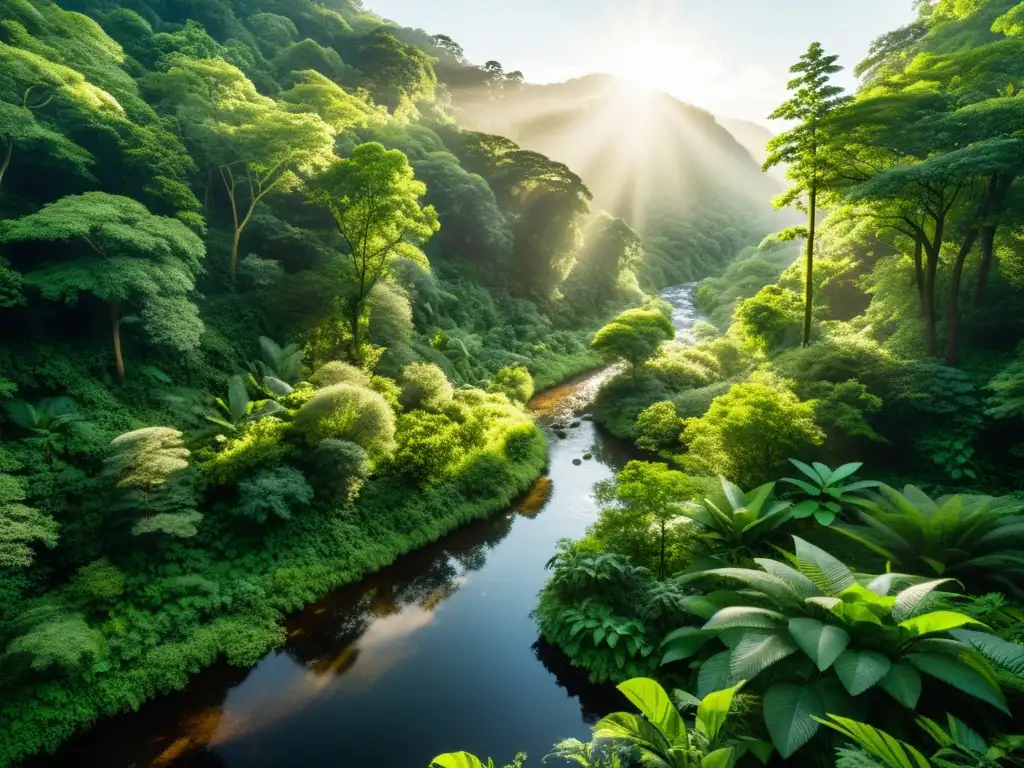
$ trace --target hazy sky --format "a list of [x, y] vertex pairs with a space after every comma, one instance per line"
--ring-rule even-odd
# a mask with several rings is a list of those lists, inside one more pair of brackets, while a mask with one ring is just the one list
[[[363, 0], [366, 8], [404, 25], [450, 36], [461, 44], [470, 60], [480, 64], [492, 58], [501, 62], [507, 71], [521, 69], [529, 82], [554, 82], [593, 72], [607, 72], [650, 84], [719, 114], [762, 122], [783, 97], [789, 67], [813, 40], [819, 40], [829, 52], [838, 53], [848, 70], [864, 57], [873, 38], [912, 20], [911, 0], [501, 0]], [[855, 84], [851, 71], [843, 72], [844, 86]]]

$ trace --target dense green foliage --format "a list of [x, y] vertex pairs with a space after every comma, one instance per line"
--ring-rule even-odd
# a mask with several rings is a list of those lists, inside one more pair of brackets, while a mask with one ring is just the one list
[[[605, 615], [648, 644], [662, 629], [648, 608], [654, 591], [674, 595], [668, 610], [684, 617], [660, 646], [659, 679], [701, 694], [747, 681], [744, 690], [762, 699], [745, 732], [770, 739], [786, 764], [889, 765], [1011, 765], [1016, 742], [1001, 712], [1019, 716], [1024, 665], [1019, 606], [1022, 526], [1020, 445], [1021, 255], [1022, 106], [1018, 6], [1010, 0], [919, 3], [920, 20], [877, 41], [859, 72], [865, 83], [849, 99], [827, 83], [839, 64], [815, 43], [794, 67], [793, 98], [776, 112], [799, 122], [768, 145], [768, 166], [785, 161], [793, 187], [778, 201], [808, 212], [807, 226], [785, 230], [740, 254], [721, 275], [704, 281], [695, 290], [696, 305], [711, 320], [694, 325], [695, 345], [663, 344], [630, 374], [613, 378], [600, 392], [594, 413], [600, 422], [681, 470], [680, 485], [701, 491], [662, 504], [661, 515], [671, 520], [666, 577], [654, 579], [660, 530], [627, 517], [628, 506], [608, 507], [580, 542], [568, 543], [535, 611], [541, 633], [594, 679], [620, 679], [653, 666], [641, 653], [617, 665], [608, 650], [587, 636]], [[613, 592], [575, 574], [606, 572], [610, 562], [630, 579]], [[865, 455], [871, 472], [889, 483], [856, 479]], [[807, 239], [803, 260], [782, 242]], [[836, 730], [849, 746], [827, 737], [821, 723]], [[724, 475], [719, 492], [708, 477]]]
[[[814, 43], [793, 68], [792, 98], [778, 109], [797, 122], [769, 145], [769, 164], [784, 163], [793, 186], [778, 202], [816, 212], [804, 226], [782, 231], [740, 254], [721, 275], [697, 286], [695, 303], [721, 335], [701, 323], [696, 344], [685, 352], [668, 343], [638, 368], [634, 387], [621, 378], [606, 385], [594, 413], [616, 435], [628, 437], [692, 472], [725, 474], [750, 487], [777, 477], [786, 456], [799, 455], [839, 464], [870, 452], [885, 475], [937, 490], [1015, 491], [1019, 489], [1020, 363], [1024, 282], [1020, 281], [1024, 103], [1019, 94], [1021, 39], [1014, 25], [1015, 5], [1007, 0], [969, 3], [919, 3], [920, 19], [908, 28], [880, 39], [860, 71], [865, 80], [855, 95], [844, 97], [829, 81], [839, 63]], [[794, 238], [806, 240], [803, 257], [794, 262]], [[766, 440], [763, 456], [751, 453]]]
[[[784, 164], [792, 186], [777, 202], [807, 212], [807, 224], [762, 237], [785, 222], [764, 215], [774, 184], [711, 115], [658, 94], [649, 99], [650, 126], [607, 152], [599, 143], [554, 141], [638, 105], [603, 77], [538, 88], [494, 61], [475, 67], [455, 41], [386, 22], [352, 1], [0, 0], [0, 766], [56, 746], [79, 728], [175, 688], [218, 659], [245, 666], [282, 641], [284, 615], [470, 520], [509, 505], [544, 469], [545, 439], [524, 409], [534, 392], [603, 361], [620, 365], [595, 402], [595, 418], [665, 462], [632, 462], [595, 492], [601, 513], [582, 541], [560, 543], [534, 615], [542, 635], [596, 682], [617, 682], [644, 717], [619, 712], [598, 722], [593, 743], [561, 742], [553, 754], [589, 766], [667, 765], [718, 768], [758, 756], [814, 764], [844, 737], [837, 764], [998, 764], [1015, 746], [1005, 734], [1024, 692], [1021, 471], [1024, 406], [1024, 10], [1015, 0], [918, 1], [918, 20], [879, 39], [856, 71], [864, 82], [849, 99], [828, 82], [839, 66], [816, 42], [793, 68], [792, 97], [773, 114], [795, 122], [768, 145], [766, 167]], [[710, 276], [694, 293], [707, 320], [678, 340], [667, 308], [641, 291]], [[437, 759], [439, 766], [481, 766], [464, 752]], [[652, 676], [701, 694], [669, 697]], [[855, 479], [865, 455], [878, 482]], [[530, 105], [561, 95], [559, 112]], [[806, 239], [803, 260], [787, 241]]]
[[[594, 332], [611, 317], [645, 302], [636, 276], [666, 262], [666, 248], [651, 256], [631, 222], [601, 211], [584, 180], [565, 164], [504, 137], [458, 124], [451, 94], [482, 85], [498, 100], [522, 87], [523, 74], [466, 62], [457, 43], [384, 21], [356, 3], [224, 2], [0, 0], [0, 569], [0, 765], [55, 746], [81, 726], [176, 687], [217, 658], [248, 665], [281, 640], [283, 615], [467, 521], [501, 508], [540, 474], [546, 455], [542, 436], [524, 410], [534, 392], [601, 363], [603, 352], [636, 360], [638, 352], [589, 344]], [[693, 220], [685, 234], [715, 242], [706, 273], [769, 229], [763, 224], [717, 233], [717, 221]], [[633, 328], [651, 356], [672, 327], [660, 312], [635, 309]]]

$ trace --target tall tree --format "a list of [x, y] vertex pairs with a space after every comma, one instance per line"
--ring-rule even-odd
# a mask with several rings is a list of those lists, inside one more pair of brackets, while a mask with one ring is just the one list
[[32, 245], [25, 254], [11, 253], [16, 265], [31, 264], [34, 268], [25, 270], [25, 283], [38, 289], [45, 298], [74, 305], [82, 294], [91, 294], [108, 305], [117, 373], [123, 379], [125, 372], [122, 352], [121, 319], [126, 309], [139, 313], [148, 340], [183, 352], [196, 349], [204, 327], [191, 297], [205, 252], [202, 240], [180, 221], [151, 214], [145, 206], [129, 198], [90, 191], [82, 195], [62, 198], [37, 212], [7, 223], [0, 233], [0, 243], [23, 243]]
[[386, 150], [380, 143], [372, 142], [357, 146], [349, 158], [339, 160], [307, 184], [310, 201], [329, 209], [345, 244], [348, 282], [345, 288], [350, 338], [350, 353], [353, 360], [361, 359], [361, 327], [368, 296], [377, 282], [386, 277], [395, 258], [403, 257], [424, 263], [426, 259], [418, 247], [439, 229], [437, 214], [432, 206], [421, 207], [419, 200], [426, 192], [426, 186], [416, 179], [406, 156], [400, 150]]
[[672, 521], [683, 516], [682, 504], [696, 496], [697, 486], [682, 472], [670, 470], [666, 464], [640, 461], [631, 461], [615, 476], [614, 481], [605, 481], [598, 484], [596, 497], [602, 508], [598, 526], [628, 522], [638, 522], [648, 536], [652, 529], [657, 534], [658, 548], [659, 578], [664, 580], [666, 575], [666, 553], [669, 529]]
[[235, 280], [241, 235], [259, 202], [273, 192], [296, 188], [300, 174], [310, 174], [327, 166], [333, 156], [334, 131], [317, 113], [292, 111], [284, 105], [260, 94], [240, 70], [222, 60], [196, 60], [179, 57], [167, 72], [155, 73], [146, 78], [145, 86], [152, 96], [176, 113], [186, 137], [205, 169], [221, 180], [229, 203], [232, 225], [232, 239], [229, 264], [231, 280]]
[[640, 367], [657, 353], [662, 342], [674, 339], [675, 330], [670, 320], [658, 309], [641, 309], [637, 308], [623, 312], [596, 333], [591, 343], [593, 349], [610, 361], [623, 361], [630, 365], [634, 387], [637, 382], [637, 377]]
[[814, 42], [790, 70], [795, 76], [786, 86], [794, 94], [770, 115], [770, 119], [797, 121], [797, 125], [773, 138], [767, 145], [768, 155], [763, 166], [764, 172], [781, 164], [787, 164], [786, 176], [794, 185], [776, 200], [777, 207], [793, 206], [807, 212], [806, 247], [805, 300], [802, 344], [809, 345], [813, 307], [813, 265], [817, 204], [825, 174], [825, 151], [827, 124], [829, 116], [850, 100], [840, 87], [830, 84], [831, 76], [843, 70], [837, 63], [838, 55], [826, 55], [820, 43]]

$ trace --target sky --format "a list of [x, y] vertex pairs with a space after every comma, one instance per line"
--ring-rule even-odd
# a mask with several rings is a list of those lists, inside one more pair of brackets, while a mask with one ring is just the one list
[[847, 70], [838, 76], [839, 84], [852, 89], [856, 82], [851, 69], [864, 57], [873, 39], [914, 19], [910, 0], [511, 0], [363, 0], [368, 9], [405, 26], [421, 28], [432, 34], [447, 34], [462, 45], [469, 60], [478, 64], [497, 59], [506, 71], [521, 70], [530, 83], [557, 82], [595, 72], [605, 72], [662, 90], [718, 114], [767, 124], [767, 115], [784, 99], [789, 68], [813, 40], [820, 41], [829, 53], [837, 53]]

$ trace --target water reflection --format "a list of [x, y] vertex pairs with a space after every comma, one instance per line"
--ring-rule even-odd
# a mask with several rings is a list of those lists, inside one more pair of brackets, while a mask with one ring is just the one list
[[[611, 439], [579, 414], [613, 370], [606, 369], [540, 395], [532, 404], [543, 423], [551, 425], [549, 471], [517, 504], [503, 513], [467, 525], [438, 542], [399, 559], [394, 565], [329, 595], [288, 619], [286, 644], [247, 670], [219, 664], [197, 676], [184, 691], [147, 703], [140, 712], [111, 719], [65, 745], [54, 758], [35, 761], [36, 766], [103, 766], [107, 768], [253, 768], [298, 765], [311, 768], [345, 765], [385, 768], [418, 768], [438, 753], [463, 749], [507, 762], [522, 749], [538, 760], [561, 737], [589, 738], [587, 723], [622, 706], [614, 690], [591, 685], [558, 651], [537, 640], [537, 629], [529, 615], [547, 575], [543, 567], [559, 538], [580, 536], [596, 516], [592, 485], [608, 478], [636, 453], [630, 446]], [[682, 293], [672, 299], [683, 302], [690, 294]]]
[[[81, 759], [103, 751], [108, 766], [226, 766], [214, 748], [275, 727], [343, 685], [353, 695], [366, 695], [383, 675], [416, 652], [416, 632], [429, 625], [445, 602], [459, 591], [470, 573], [485, 567], [488, 553], [508, 535], [517, 516], [535, 517], [551, 495], [551, 481], [545, 476], [510, 511], [468, 524], [439, 542], [405, 556], [385, 570], [331, 594], [292, 616], [287, 623], [287, 639], [283, 649], [266, 657], [251, 671], [218, 666], [198, 679], [186, 693], [163, 698], [146, 707], [143, 714], [125, 715], [106, 722], [61, 749], [52, 764], [92, 764]], [[144, 745], [132, 744], [131, 735], [151, 729], [153, 722], [167, 722], [161, 713], [177, 712], [175, 729], [147, 738]], [[110, 754], [112, 745], [127, 741], [134, 755]], [[278, 684], [270, 684], [266, 677], [278, 678]], [[258, 686], [249, 683], [259, 677]]]

